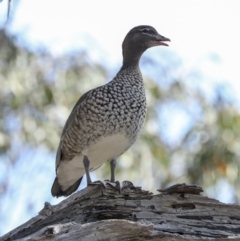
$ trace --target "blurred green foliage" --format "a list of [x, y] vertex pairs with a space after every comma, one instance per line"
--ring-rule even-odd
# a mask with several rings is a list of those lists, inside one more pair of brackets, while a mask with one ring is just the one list
[[[216, 186], [220, 185], [219, 180], [224, 180], [236, 190], [232, 194], [235, 202], [239, 202], [240, 198], [239, 177], [239, 160], [240, 118], [239, 111], [234, 103], [223, 97], [220, 91], [216, 88], [214, 92], [215, 100], [208, 100], [197, 83], [202, 78], [198, 76], [192, 79], [191, 74], [183, 76], [174, 74], [183, 67], [172, 63], [173, 53], [164, 56], [164, 60], [143, 58], [143, 68], [148, 73], [155, 73], [154, 77], [145, 76], [145, 82], [148, 105], [148, 114], [143, 132], [137, 143], [118, 161], [117, 178], [122, 181], [127, 179], [152, 191], [177, 182], [186, 182], [201, 185], [206, 191], [211, 190], [208, 194], [213, 196], [217, 194]], [[73, 106], [80, 96], [88, 90], [104, 83], [108, 78], [110, 71], [106, 66], [91, 62], [86, 52], [80, 51], [65, 54], [57, 57], [44, 50], [32, 51], [21, 45], [18, 38], [8, 34], [3, 29], [0, 33], [0, 161], [6, 170], [11, 170], [19, 160], [19, 156], [23, 147], [27, 146], [34, 150], [41, 149], [51, 153], [56, 151], [63, 126]], [[109, 169], [108, 164], [96, 171], [99, 178], [104, 179], [109, 178]], [[7, 178], [0, 178], [0, 193], [3, 197], [10, 184]], [[181, 129], [181, 135], [174, 136], [174, 141], [169, 140], [168, 135], [171, 127]], [[46, 178], [53, 179], [54, 177], [46, 173]]]

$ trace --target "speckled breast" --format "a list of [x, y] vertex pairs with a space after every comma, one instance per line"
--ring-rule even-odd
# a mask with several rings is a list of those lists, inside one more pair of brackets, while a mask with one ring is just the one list
[[129, 143], [129, 147], [135, 142], [144, 124], [146, 113], [146, 102], [145, 91], [141, 73], [138, 71], [126, 70], [128, 71], [121, 71], [112, 81], [105, 85], [91, 91], [82, 104], [77, 108], [77, 114], [71, 127], [66, 134], [65, 142], [69, 142], [64, 145], [65, 153], [71, 153], [71, 157], [75, 155], [79, 155], [83, 150], [96, 143], [104, 137], [115, 135], [120, 133], [125, 135]]

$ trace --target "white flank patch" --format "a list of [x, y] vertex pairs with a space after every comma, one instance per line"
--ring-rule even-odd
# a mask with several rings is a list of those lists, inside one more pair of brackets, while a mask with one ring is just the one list
[[[94, 144], [87, 149], [81, 152], [88, 156], [90, 162], [90, 166], [91, 172], [99, 167], [105, 162], [111, 159], [119, 157], [123, 152], [129, 148], [131, 144], [128, 139], [126, 139], [125, 135], [121, 134], [116, 134], [108, 137], [104, 137]], [[70, 161], [61, 161], [58, 167], [57, 171], [57, 175], [59, 183], [62, 187], [63, 191], [67, 189], [76, 182], [79, 178], [85, 174], [85, 171], [83, 163], [83, 155], [76, 156]]]

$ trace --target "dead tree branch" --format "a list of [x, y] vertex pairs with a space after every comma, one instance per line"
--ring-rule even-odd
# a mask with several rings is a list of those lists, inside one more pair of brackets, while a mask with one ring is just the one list
[[53, 206], [47, 203], [37, 216], [0, 238], [1, 241], [20, 240], [24, 241], [29, 240], [66, 240], [71, 241], [82, 240], [86, 241], [105, 240], [177, 240], [226, 240], [231, 239], [236, 240], [240, 240], [240, 207], [237, 205], [229, 205], [200, 195], [202, 188], [192, 185], [178, 184], [164, 190], [160, 190], [161, 194], [155, 195], [138, 187], [133, 186], [127, 182], [123, 186], [120, 194], [109, 182], [105, 185], [97, 184], [90, 186], [72, 195], [57, 205]]

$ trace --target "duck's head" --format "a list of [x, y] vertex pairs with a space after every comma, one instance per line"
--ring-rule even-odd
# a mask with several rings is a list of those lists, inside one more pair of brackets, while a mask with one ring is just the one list
[[126, 62], [132, 61], [132, 63], [137, 61], [137, 64], [141, 56], [144, 51], [151, 47], [163, 45], [164, 46], [168, 46], [167, 41], [171, 40], [159, 34], [156, 30], [156, 29], [151, 26], [146, 25], [142, 25], [140, 26], [135, 27], [129, 31], [124, 40], [122, 45], [124, 62], [128, 61]]

